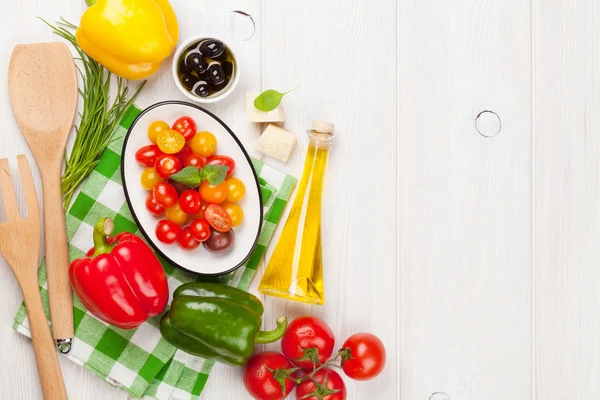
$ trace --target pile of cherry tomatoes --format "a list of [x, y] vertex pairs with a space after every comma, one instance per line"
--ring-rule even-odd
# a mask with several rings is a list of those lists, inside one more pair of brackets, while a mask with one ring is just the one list
[[[240, 179], [233, 177], [235, 170], [235, 162], [231, 157], [217, 154], [217, 138], [208, 131], [198, 131], [195, 121], [187, 115], [177, 119], [172, 126], [161, 120], [155, 121], [148, 127], [148, 138], [152, 144], [144, 146], [137, 151], [135, 157], [137, 162], [145, 167], [141, 175], [141, 186], [149, 192], [146, 199], [146, 209], [154, 216], [160, 218], [156, 226], [156, 238], [166, 244], [178, 243], [183, 250], [195, 250], [201, 242], [207, 250], [214, 253], [221, 253], [230, 250], [234, 241], [234, 233], [232, 229], [242, 223], [244, 216], [243, 210], [238, 203], [245, 196], [245, 185]], [[207, 180], [202, 181], [199, 187], [189, 187], [173, 180], [172, 176], [187, 167], [195, 167], [201, 171], [206, 165], [218, 165], [227, 167], [225, 179], [220, 183], [213, 185]]]

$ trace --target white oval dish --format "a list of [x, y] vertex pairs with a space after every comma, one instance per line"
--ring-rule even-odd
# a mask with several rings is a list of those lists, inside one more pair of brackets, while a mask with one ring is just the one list
[[[124, 141], [121, 165], [122, 169], [121, 173], [125, 195], [133, 216], [140, 230], [155, 251], [175, 266], [186, 271], [201, 275], [212, 276], [226, 274], [240, 267], [249, 257], [256, 246], [262, 225], [263, 211], [259, 183], [250, 158], [235, 135], [223, 122], [210, 112], [196, 105], [180, 101], [165, 101], [146, 108], [136, 119], [131, 126]], [[141, 173], [145, 168], [136, 162], [135, 154], [138, 149], [150, 143], [147, 136], [148, 127], [153, 121], [160, 120], [166, 121], [170, 126], [177, 118], [188, 115], [196, 122], [198, 131], [208, 131], [213, 133], [217, 139], [217, 153], [232, 157], [236, 163], [234, 176], [242, 180], [246, 187], [246, 196], [238, 203], [244, 209], [244, 222], [239, 226], [234, 228], [235, 240], [232, 250], [224, 254], [210, 254], [201, 244], [195, 251], [184, 251], [176, 243], [169, 245], [158, 241], [155, 232], [156, 223], [162, 218], [153, 217], [146, 209], [145, 202], [148, 192], [143, 189], [140, 182]]]

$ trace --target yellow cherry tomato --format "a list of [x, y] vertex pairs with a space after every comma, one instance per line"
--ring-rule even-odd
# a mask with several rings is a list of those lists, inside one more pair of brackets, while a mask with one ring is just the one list
[[213, 186], [207, 181], [203, 181], [200, 186], [199, 192], [203, 200], [208, 203], [219, 204], [225, 201], [227, 197], [227, 190], [228, 190], [226, 182], [224, 181], [218, 185]]
[[165, 180], [159, 176], [154, 167], [149, 167], [144, 170], [141, 175], [140, 181], [143, 188], [148, 191], [151, 191], [158, 182], [162, 182]]
[[170, 126], [164, 121], [158, 120], [151, 123], [148, 129], [148, 137], [151, 142], [155, 144], [157, 143], [157, 138], [160, 133], [164, 131], [167, 131], [171, 129]]
[[168, 154], [173, 154], [177, 153], [182, 150], [185, 144], [185, 140], [184, 136], [180, 133], [176, 131], [172, 130], [167, 130], [159, 133], [157, 137], [157, 144], [159, 148], [163, 153]]
[[179, 225], [182, 225], [186, 223], [188, 217], [186, 213], [182, 210], [178, 202], [170, 207], [165, 209], [165, 217], [169, 220]]
[[224, 203], [221, 205], [229, 215], [231, 219], [231, 223], [233, 227], [239, 226], [242, 222], [244, 218], [244, 213], [242, 208], [238, 204], [232, 203]]
[[236, 178], [230, 178], [225, 181], [227, 185], [228, 189], [227, 198], [226, 197], [227, 202], [232, 202], [234, 203], [240, 201], [245, 195], [245, 185], [240, 179]]
[[209, 157], [215, 153], [217, 146], [217, 140], [215, 136], [211, 133], [206, 131], [199, 132], [191, 139], [189, 143], [192, 149], [193, 153], [198, 154], [205, 157]]

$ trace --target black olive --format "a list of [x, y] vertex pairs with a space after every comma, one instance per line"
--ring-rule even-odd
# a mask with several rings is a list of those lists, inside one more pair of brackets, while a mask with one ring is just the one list
[[209, 94], [209, 89], [210, 89], [208, 84], [206, 81], [200, 80], [195, 85], [192, 90], [193, 91], [191, 92], [200, 97], [207, 97]]
[[206, 71], [208, 64], [201, 53], [197, 51], [193, 50], [186, 55], [185, 59], [185, 63], [187, 67], [192, 69], [198, 72], [198, 73], [202, 73]]
[[207, 77], [210, 84], [214, 86], [218, 86], [224, 83], [226, 79], [226, 75], [220, 63], [216, 62], [211, 62], [208, 67], [207, 72]]
[[227, 252], [231, 250], [235, 240], [234, 230], [230, 230], [227, 232], [219, 232], [213, 229], [211, 235], [207, 240], [202, 243], [205, 249], [212, 253], [223, 253]]
[[233, 72], [233, 63], [232, 63], [228, 61], [225, 61], [221, 63], [221, 65], [226, 75], [230, 76]]
[[186, 74], [181, 77], [181, 82], [187, 89], [191, 90], [198, 81], [199, 80], [195, 75], [190, 74]]
[[203, 55], [212, 59], [221, 60], [225, 60], [227, 57], [224, 44], [220, 41], [212, 39], [208, 39], [203, 41], [198, 48]]
[[179, 73], [184, 74], [186, 74], [190, 72], [191, 70], [192, 69], [188, 67], [185, 62], [185, 59], [182, 59], [179, 64]]

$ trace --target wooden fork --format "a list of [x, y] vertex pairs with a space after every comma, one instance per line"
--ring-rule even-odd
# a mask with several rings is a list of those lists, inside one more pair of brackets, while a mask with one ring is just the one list
[[0, 186], [8, 221], [0, 224], [0, 251], [10, 266], [19, 283], [24, 299], [27, 311], [38, 371], [45, 400], [58, 400], [67, 399], [67, 395], [55, 348], [43, 307], [39, 289], [37, 275], [39, 259], [40, 237], [40, 219], [36, 193], [28, 161], [25, 155], [19, 155], [17, 159], [27, 208], [27, 217], [23, 218], [19, 215], [8, 159], [0, 159]]

